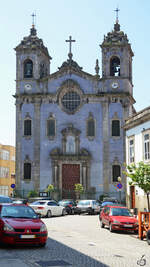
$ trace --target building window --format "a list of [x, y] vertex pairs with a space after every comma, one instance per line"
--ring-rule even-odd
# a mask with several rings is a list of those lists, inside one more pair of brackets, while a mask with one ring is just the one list
[[120, 136], [120, 121], [118, 120], [112, 120], [112, 136]]
[[8, 178], [9, 176], [9, 168], [5, 167], [0, 167], [0, 178]]
[[25, 119], [24, 122], [24, 136], [31, 136], [31, 119]]
[[30, 60], [26, 60], [24, 63], [24, 78], [32, 78], [33, 76], [33, 62]]
[[149, 160], [150, 158], [150, 137], [148, 133], [146, 134], [144, 134], [144, 160]]
[[87, 136], [88, 138], [92, 138], [92, 140], [95, 136], [95, 121], [92, 114], [90, 112], [89, 117], [87, 120]]
[[63, 106], [66, 110], [70, 112], [74, 112], [80, 105], [81, 99], [80, 100], [80, 96], [77, 92], [73, 91], [69, 91], [71, 92], [66, 92], [68, 93], [64, 94], [61, 100]]
[[134, 139], [130, 139], [129, 142], [129, 163], [133, 163], [134, 161]]
[[120, 76], [120, 59], [117, 57], [113, 57], [112, 59], [111, 57], [110, 64], [110, 76]]
[[54, 138], [56, 134], [56, 122], [54, 118], [49, 118], [47, 121], [47, 136], [51, 138]]
[[5, 160], [9, 160], [10, 156], [10, 155], [9, 151], [1, 149], [0, 152], [0, 159]]
[[27, 180], [31, 179], [31, 163], [24, 163], [24, 179], [29, 179]]
[[118, 182], [118, 177], [122, 176], [121, 175], [121, 172], [120, 165], [113, 165], [112, 168], [112, 181], [114, 182]]

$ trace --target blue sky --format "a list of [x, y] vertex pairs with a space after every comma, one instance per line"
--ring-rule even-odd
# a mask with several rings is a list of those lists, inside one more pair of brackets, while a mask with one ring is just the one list
[[149, 82], [150, 74], [150, 0], [119, 0], [118, 2], [114, 0], [53, 0], [28, 0], [24, 1], [14, 0], [13, 1], [7, 0], [4, 1], [0, 0], [1, 8], [0, 24], [1, 50], [0, 73], [1, 102], [0, 107], [0, 120], [1, 124], [0, 137], [0, 143], [10, 145], [15, 145], [15, 100], [12, 96], [15, 92], [16, 61], [14, 48], [20, 43], [24, 36], [28, 36], [32, 23], [32, 19], [31, 14], [36, 10], [36, 27], [38, 37], [42, 38], [49, 51], [50, 56], [52, 57], [51, 66], [51, 73], [55, 72], [60, 65], [67, 59], [68, 51], [68, 45], [65, 41], [70, 35], [77, 41], [73, 45], [72, 51], [74, 60], [82, 67], [84, 71], [94, 74], [95, 63], [97, 58], [99, 59], [100, 71], [101, 75], [101, 50], [99, 45], [102, 43], [104, 34], [112, 30], [115, 20], [115, 10], [118, 5], [120, 10], [119, 15], [119, 22], [123, 31], [127, 34], [134, 53], [133, 64], [133, 95], [136, 101], [135, 108], [139, 111], [150, 105], [150, 96], [149, 92], [150, 88]]

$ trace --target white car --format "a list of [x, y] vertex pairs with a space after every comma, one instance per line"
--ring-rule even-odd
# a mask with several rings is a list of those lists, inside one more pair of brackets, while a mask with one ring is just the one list
[[28, 205], [34, 209], [34, 211], [42, 217], [47, 217], [49, 218], [53, 216], [63, 216], [67, 213], [66, 212], [65, 208], [59, 205], [56, 201], [52, 200], [38, 200], [40, 201], [36, 201]]

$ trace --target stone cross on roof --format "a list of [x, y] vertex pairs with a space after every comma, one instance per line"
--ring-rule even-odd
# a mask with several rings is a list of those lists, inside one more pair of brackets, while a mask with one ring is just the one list
[[36, 26], [35, 25], [35, 20], [36, 14], [34, 13], [32, 13], [31, 17], [32, 15], [32, 27]]
[[68, 56], [71, 61], [73, 55], [72, 54], [71, 50], [72, 46], [72, 42], [75, 42], [77, 40], [72, 40], [72, 36], [69, 36], [69, 40], [66, 40], [66, 42], [69, 42], [69, 51]]
[[120, 22], [119, 21], [118, 16], [118, 12], [120, 11], [117, 7], [116, 10], [114, 10], [116, 13], [116, 23]]

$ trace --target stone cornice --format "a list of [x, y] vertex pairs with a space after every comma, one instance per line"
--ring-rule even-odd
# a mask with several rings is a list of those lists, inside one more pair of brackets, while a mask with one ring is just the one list
[[134, 116], [130, 117], [127, 119], [125, 124], [124, 127], [125, 130], [128, 130], [145, 122], [150, 120], [150, 107], [148, 107], [144, 109], [139, 112], [137, 112]]
[[72, 74], [77, 75], [83, 78], [88, 79], [92, 79], [92, 80], [94, 79], [95, 81], [95, 75], [90, 74], [81, 70], [73, 68], [74, 67], [68, 67], [70, 66], [66, 67], [65, 67], [61, 69], [56, 72], [49, 75], [49, 79], [51, 80], [52, 79], [56, 79], [62, 76], [63, 75], [69, 75], [67, 74], [71, 75]]

